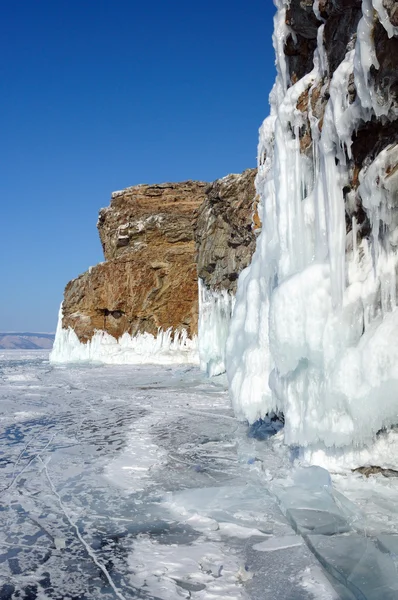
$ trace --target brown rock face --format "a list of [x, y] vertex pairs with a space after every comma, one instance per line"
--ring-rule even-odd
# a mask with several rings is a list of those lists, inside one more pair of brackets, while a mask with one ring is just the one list
[[97, 226], [103, 248], [105, 259], [110, 260], [128, 254], [135, 253], [141, 249], [167, 244], [174, 247], [179, 246], [183, 248], [185, 244], [193, 243], [193, 225], [194, 211], [198, 208], [205, 198], [205, 192], [209, 183], [194, 181], [134, 186], [113, 194], [110, 206], [100, 210]]
[[255, 202], [254, 180], [256, 171], [252, 168], [241, 175], [230, 175], [211, 184], [196, 181], [134, 186], [113, 194], [110, 207], [101, 209], [97, 225], [106, 261], [99, 264], [66, 285], [63, 306], [63, 328], [72, 327], [81, 341], [87, 342], [96, 330], [105, 330], [116, 338], [127, 332], [133, 335], [145, 332], [156, 334], [158, 329], [187, 330], [189, 336], [196, 334], [198, 325], [198, 273], [210, 288], [234, 291], [239, 272], [249, 263], [255, 244], [252, 222]]
[[100, 211], [98, 227], [106, 261], [92, 268], [66, 285], [63, 307], [63, 328], [72, 327], [82, 342], [89, 340], [96, 329], [104, 330], [117, 338], [125, 332], [132, 334], [140, 332], [156, 333], [158, 328], [178, 330], [185, 328], [190, 336], [197, 332], [198, 300], [194, 234], [194, 212], [204, 200], [207, 183], [188, 181], [186, 182], [135, 186], [113, 194], [110, 206]]
[[256, 169], [249, 169], [238, 175], [229, 175], [212, 183], [207, 190], [206, 199], [199, 209], [195, 230], [195, 238], [197, 249], [197, 259], [198, 275], [204, 282], [207, 287], [216, 290], [222, 289], [235, 293], [239, 273], [249, 264], [255, 248], [255, 237], [253, 225], [254, 216], [256, 211], [256, 193], [254, 183]]

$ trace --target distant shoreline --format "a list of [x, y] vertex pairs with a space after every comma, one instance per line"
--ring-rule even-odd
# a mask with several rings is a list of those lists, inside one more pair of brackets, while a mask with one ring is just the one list
[[51, 350], [55, 337], [55, 333], [27, 332], [0, 332], [0, 350]]

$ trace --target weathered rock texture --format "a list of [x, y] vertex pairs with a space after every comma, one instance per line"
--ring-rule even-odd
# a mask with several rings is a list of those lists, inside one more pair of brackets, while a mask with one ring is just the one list
[[63, 328], [72, 327], [82, 342], [90, 339], [96, 329], [106, 331], [117, 338], [125, 332], [132, 334], [147, 332], [156, 334], [159, 327], [165, 329], [171, 327], [175, 330], [186, 329], [189, 335], [195, 334], [197, 330], [198, 299], [193, 219], [195, 211], [203, 201], [208, 183], [188, 181], [185, 182], [135, 186], [113, 194], [110, 206], [101, 210], [99, 215], [98, 228], [106, 260], [66, 285], [63, 307]]
[[249, 169], [240, 175], [232, 174], [216, 181], [210, 185], [207, 191], [205, 200], [199, 209], [195, 229], [195, 238], [197, 249], [198, 276], [202, 279], [207, 287], [214, 290], [226, 290], [233, 293], [236, 291], [236, 285], [239, 274], [249, 263], [255, 247], [255, 234], [253, 224], [256, 201], [256, 195], [254, 183], [256, 169]]
[[100, 211], [97, 225], [106, 261], [99, 264], [66, 285], [63, 306], [63, 328], [72, 327], [81, 341], [85, 342], [92, 337], [95, 330], [105, 330], [116, 338], [127, 332], [134, 335], [145, 332], [156, 334], [158, 329], [187, 330], [189, 336], [196, 335], [198, 324], [198, 278], [196, 256], [199, 261], [199, 273], [209, 286], [234, 291], [238, 274], [248, 263], [254, 248], [254, 235], [252, 231], [255, 192], [254, 187], [255, 170], [251, 169], [240, 175], [230, 175], [211, 184], [196, 181], [134, 186], [113, 194], [110, 206]]

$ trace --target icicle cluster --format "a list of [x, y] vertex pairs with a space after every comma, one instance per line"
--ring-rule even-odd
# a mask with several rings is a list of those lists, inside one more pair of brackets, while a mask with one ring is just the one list
[[[360, 124], [379, 117], [384, 124], [397, 118], [396, 103], [381, 98], [374, 86], [372, 73], [379, 68], [373, 40], [373, 25], [378, 18], [389, 37], [398, 35], [397, 28], [392, 26], [381, 0], [363, 0], [362, 13], [352, 45], [348, 45], [345, 57], [328, 80], [327, 58], [323, 44], [324, 24], [319, 24], [313, 70], [294, 83], [290, 81], [284, 47], [290, 30], [286, 23], [287, 0], [276, 0], [274, 44], [276, 54], [277, 78], [270, 97], [271, 113], [260, 129], [258, 176], [256, 185], [260, 198], [260, 216], [263, 226], [250, 267], [241, 274], [227, 345], [227, 371], [233, 405], [238, 415], [253, 422], [270, 411], [283, 411], [285, 416], [285, 441], [289, 444], [305, 445], [348, 446], [369, 443], [379, 429], [398, 423], [398, 312], [396, 308], [396, 281], [398, 234], [398, 144], [390, 144], [370, 162], [362, 165], [357, 192], [371, 229], [369, 236], [359, 236], [357, 218], [352, 216], [352, 228], [346, 226], [347, 202], [356, 202], [353, 193], [343, 195], [350, 183], [349, 163], [352, 157], [352, 139]], [[306, 153], [301, 146], [303, 127], [310, 127], [311, 147]], [[321, 122], [315, 108], [318, 96], [326, 99]], [[303, 97], [307, 98], [308, 125], [298, 105]], [[319, 3], [314, 2], [314, 12], [320, 20]], [[356, 89], [355, 96], [349, 91], [353, 81]]]
[[132, 336], [126, 333], [117, 340], [105, 331], [96, 331], [92, 338], [86, 343], [81, 342], [72, 328], [62, 329], [62, 306], [61, 306], [53, 349], [50, 355], [50, 362], [57, 363], [98, 362], [108, 364], [163, 364], [198, 363], [197, 340], [188, 338], [186, 331], [172, 333], [171, 329], [164, 331], [160, 330], [156, 337], [149, 333], [145, 333]]
[[201, 369], [211, 377], [216, 376], [225, 372], [225, 350], [232, 310], [233, 309], [234, 297], [225, 290], [220, 291], [216, 291], [208, 289], [200, 278], [198, 282], [199, 290], [199, 313], [198, 336], [198, 345], [200, 364]]

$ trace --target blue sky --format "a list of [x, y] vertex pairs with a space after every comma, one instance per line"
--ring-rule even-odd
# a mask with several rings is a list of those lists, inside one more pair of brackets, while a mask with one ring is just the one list
[[196, 3], [185, 0], [120, 1], [104, 0], [5, 0], [2, 4], [2, 18], [0, 26], [1, 77], [0, 112], [1, 139], [0, 174], [1, 213], [0, 255], [1, 259], [0, 331], [55, 331], [59, 304], [67, 281], [103, 259], [96, 228], [98, 209], [109, 204], [111, 191], [135, 184], [196, 179], [209, 181], [256, 165], [258, 128], [268, 112], [268, 95], [275, 77], [274, 56], [271, 39], [274, 8], [271, 0], [202, 0]]

